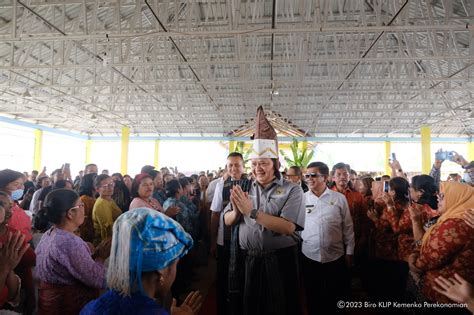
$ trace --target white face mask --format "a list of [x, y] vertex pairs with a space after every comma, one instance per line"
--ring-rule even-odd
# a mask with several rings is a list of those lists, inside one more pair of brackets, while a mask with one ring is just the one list
[[463, 181], [467, 183], [471, 183], [471, 177], [469, 173], [464, 173], [463, 176]]

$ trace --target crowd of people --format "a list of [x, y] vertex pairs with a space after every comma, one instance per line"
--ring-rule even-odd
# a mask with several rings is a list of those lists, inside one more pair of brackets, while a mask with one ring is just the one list
[[[358, 173], [344, 162], [329, 166], [322, 162], [312, 162], [304, 168], [292, 166], [282, 172], [278, 157], [276, 134], [259, 109], [252, 153], [250, 157], [251, 173], [246, 173], [243, 155], [237, 152], [229, 153], [224, 170], [214, 175], [203, 172], [189, 176], [164, 168], [158, 170], [147, 164], [137, 176], [100, 172], [96, 164], [89, 164], [73, 179], [67, 165], [49, 174], [34, 172], [27, 174], [7, 169], [0, 171], [0, 309], [26, 314], [198, 314], [205, 297], [190, 288], [196, 266], [207, 263], [201, 257], [216, 259], [215, 303], [218, 314], [329, 314], [341, 312], [339, 301], [397, 302], [412, 305], [428, 303], [463, 303], [465, 307], [449, 308], [449, 314], [474, 312], [474, 164], [456, 153], [453, 160], [464, 169], [465, 175], [440, 181], [442, 160], [436, 160], [430, 174], [407, 178], [399, 161], [390, 161], [392, 174], [378, 178]], [[410, 308], [415, 313], [446, 312], [444, 308]]]

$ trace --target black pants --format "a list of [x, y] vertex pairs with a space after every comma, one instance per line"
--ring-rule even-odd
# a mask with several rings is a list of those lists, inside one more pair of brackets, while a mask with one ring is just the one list
[[372, 301], [394, 301], [403, 302], [403, 298], [405, 294], [409, 270], [408, 264], [403, 261], [394, 261], [379, 259], [369, 262], [371, 275], [369, 279], [369, 291], [368, 289], [369, 296]]
[[227, 302], [228, 282], [228, 271], [229, 265], [230, 251], [229, 244], [227, 243], [223, 246], [217, 244], [217, 265], [216, 286], [217, 308], [217, 315], [226, 315]]
[[334, 261], [326, 263], [321, 263], [310, 259], [302, 254], [303, 266], [303, 279], [305, 290], [307, 307], [309, 315], [320, 314], [331, 314], [340, 312], [337, 306], [337, 301], [348, 301], [349, 293], [349, 275], [344, 256]]
[[299, 279], [298, 256], [298, 247], [295, 245], [268, 253], [255, 251], [247, 251], [243, 250], [245, 261], [245, 278], [243, 303], [245, 315], [268, 315], [273, 314], [298, 315], [302, 314], [302, 311], [299, 299]]

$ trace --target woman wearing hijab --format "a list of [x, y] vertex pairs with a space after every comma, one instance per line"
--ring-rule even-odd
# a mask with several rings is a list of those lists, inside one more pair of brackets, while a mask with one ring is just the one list
[[[162, 298], [166, 297], [176, 276], [176, 267], [179, 259], [185, 255], [194, 243], [191, 238], [176, 221], [157, 211], [146, 208], [138, 208], [121, 215], [114, 224], [113, 231], [112, 247], [107, 275], [107, 285], [109, 290], [98, 299], [91, 302], [85, 306], [81, 313], [85, 315], [100, 314], [134, 314], [138, 315], [145, 314], [165, 315], [169, 314], [162, 303], [158, 303], [155, 298]], [[197, 292], [191, 292], [186, 299], [181, 307], [177, 307], [174, 299], [171, 308], [171, 314], [197, 314], [201, 304], [201, 295]]]
[[447, 278], [452, 277], [456, 273], [471, 283], [474, 282], [474, 234], [472, 229], [463, 219], [463, 215], [466, 210], [474, 207], [474, 188], [462, 183], [450, 182], [442, 182], [440, 189], [440, 193], [438, 197], [438, 211], [442, 214], [437, 222], [423, 236], [421, 249], [419, 253], [412, 254], [410, 261], [410, 267], [412, 271], [421, 275], [420, 282], [421, 291], [425, 299], [432, 302], [446, 303], [451, 301], [446, 297], [433, 289], [436, 283], [435, 279], [440, 276]]

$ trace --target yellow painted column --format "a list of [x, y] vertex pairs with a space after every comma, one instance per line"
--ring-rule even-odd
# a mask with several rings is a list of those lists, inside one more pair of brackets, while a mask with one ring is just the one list
[[231, 140], [230, 142], [229, 140], [229, 153], [235, 152], [236, 145], [236, 141]]
[[302, 150], [308, 149], [307, 148], [307, 141], [305, 140], [306, 141], [302, 141]]
[[129, 142], [130, 128], [128, 127], [122, 127], [121, 142], [121, 172], [123, 175], [127, 174], [128, 168], [128, 156]]
[[92, 141], [91, 139], [87, 139], [85, 145], [85, 163], [86, 165], [91, 163], [91, 149]]
[[391, 157], [391, 142], [389, 141], [384, 141], [384, 166], [385, 166], [384, 170], [384, 174], [387, 175], [391, 175], [391, 169], [388, 163], [388, 162]]
[[34, 133], [35, 137], [34, 148], [34, 162], [33, 169], [38, 171], [41, 172], [42, 166], [42, 149], [43, 135], [43, 131], [39, 129], [35, 129]]
[[420, 132], [421, 137], [422, 169], [422, 174], [429, 174], [432, 166], [431, 163], [431, 128], [427, 126], [422, 126]]
[[474, 161], [474, 142], [472, 141], [471, 141], [467, 143], [468, 148], [467, 151], [468, 152], [467, 157], [468, 162], [473, 161]]
[[154, 165], [157, 170], [159, 167], [159, 162], [160, 144], [160, 140], [155, 140], [154, 143]]

